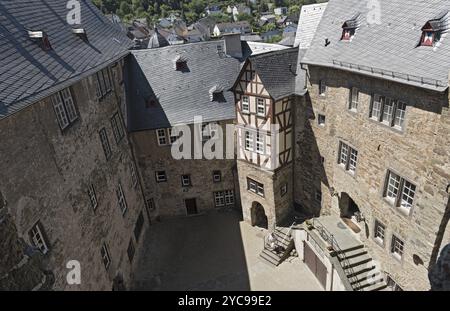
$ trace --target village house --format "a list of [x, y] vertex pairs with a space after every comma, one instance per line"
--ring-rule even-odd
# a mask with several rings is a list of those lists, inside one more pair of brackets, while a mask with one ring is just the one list
[[222, 35], [227, 34], [233, 33], [234, 34], [238, 33], [243, 34], [251, 33], [251, 27], [248, 21], [239, 21], [241, 22], [227, 23], [219, 23], [215, 25], [213, 32], [213, 36], [218, 37]]

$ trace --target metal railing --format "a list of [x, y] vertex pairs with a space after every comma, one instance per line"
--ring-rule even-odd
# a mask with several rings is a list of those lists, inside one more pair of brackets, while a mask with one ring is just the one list
[[347, 270], [350, 274], [343, 272], [349, 280], [351, 285], [353, 289], [358, 288], [361, 286], [358, 278], [355, 274], [350, 262], [345, 253], [340, 247], [337, 241], [332, 233], [326, 229], [324, 225], [317, 219], [313, 218], [313, 226], [319, 233], [321, 237], [325, 242], [329, 243], [331, 247], [335, 252], [342, 269]]

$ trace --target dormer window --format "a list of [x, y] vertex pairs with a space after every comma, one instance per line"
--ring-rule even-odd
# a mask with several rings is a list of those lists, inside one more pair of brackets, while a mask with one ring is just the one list
[[48, 51], [52, 49], [48, 36], [44, 31], [28, 31], [28, 35], [30, 39], [38, 43], [40, 46], [44, 51]]
[[210, 100], [212, 101], [223, 102], [225, 101], [224, 94], [224, 87], [217, 85], [215, 85], [215, 86], [211, 88], [209, 92], [210, 94]]
[[342, 41], [351, 41], [355, 35], [357, 28], [358, 30], [359, 24], [359, 18], [360, 14], [357, 14], [349, 20], [345, 21], [342, 27], [343, 29], [341, 40]]
[[433, 46], [440, 41], [442, 33], [447, 30], [449, 25], [448, 16], [448, 12], [443, 12], [436, 18], [427, 22], [422, 28], [422, 35], [419, 46]]
[[73, 28], [72, 31], [72, 33], [84, 41], [87, 41], [87, 34], [85, 29], [83, 28]]
[[183, 71], [183, 70], [187, 69], [187, 59], [183, 56], [179, 55], [175, 58], [174, 62], [174, 66], [175, 70], [179, 71]]

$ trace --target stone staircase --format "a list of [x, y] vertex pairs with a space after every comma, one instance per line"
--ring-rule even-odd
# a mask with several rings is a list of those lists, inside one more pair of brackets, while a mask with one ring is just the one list
[[372, 258], [368, 253], [363, 244], [343, 250], [334, 252], [330, 255], [338, 259], [344, 272], [354, 291], [379, 291], [385, 289], [387, 286], [382, 274], [376, 269], [375, 263]]
[[279, 266], [283, 261], [292, 256], [297, 256], [297, 255], [291, 233], [292, 232], [289, 227], [276, 227], [273, 231], [277, 241], [277, 245], [282, 247], [286, 250], [278, 255], [274, 250], [270, 249], [269, 245], [264, 240], [264, 248], [260, 254], [259, 257], [262, 261], [268, 264], [273, 267]]

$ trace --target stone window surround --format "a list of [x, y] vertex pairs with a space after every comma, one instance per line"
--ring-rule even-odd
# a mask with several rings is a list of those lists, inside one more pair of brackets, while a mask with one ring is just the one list
[[[352, 144], [348, 142], [349, 141], [338, 137], [337, 156], [336, 162], [341, 169], [342, 169], [351, 176], [355, 178], [357, 176], [358, 168], [358, 161], [360, 158], [360, 153], [358, 149]], [[342, 144], [348, 145], [346, 146], [356, 151], [357, 153], [357, 162], [356, 167], [354, 171], [347, 169], [348, 165], [348, 163], [345, 167], [340, 163], [341, 155], [341, 148]], [[350, 156], [350, 151], [352, 150], [349, 150], [348, 156], [349, 158]], [[348, 158], [347, 163], [350, 159]]]
[[[400, 134], [404, 134], [407, 126], [407, 121], [408, 109], [407, 100], [398, 99], [398, 97], [388, 96], [379, 92], [375, 92], [370, 94], [371, 98], [370, 101], [368, 118], [370, 122], [391, 130], [392, 131]], [[376, 95], [377, 96], [388, 98], [394, 101], [393, 115], [393, 119], [391, 122], [391, 124], [395, 121], [396, 113], [399, 102], [405, 104], [405, 109], [403, 124], [402, 128], [398, 128], [400, 127], [391, 125], [385, 123], [387, 122], [380, 121], [383, 115], [384, 111], [384, 104], [381, 105], [380, 110], [380, 115], [376, 120], [372, 115], [372, 110]]]
[[[421, 187], [416, 183], [410, 182], [414, 178], [404, 177], [407, 174], [403, 174], [396, 170], [387, 167], [383, 175], [383, 182], [380, 184], [383, 185], [381, 193], [381, 198], [384, 203], [388, 205], [390, 209], [395, 211], [398, 214], [408, 219], [411, 219], [416, 205], [418, 191]], [[412, 184], [416, 187], [414, 198], [410, 209], [407, 215], [402, 209], [395, 206], [392, 201], [386, 198], [386, 192], [388, 183], [389, 171], [396, 175], [400, 176], [401, 180], [405, 180]], [[402, 194], [398, 194], [399, 197]]]
[[[378, 218], [374, 218], [373, 224], [372, 229], [373, 227], [373, 231], [372, 238], [375, 243], [384, 249], [386, 245], [387, 231], [387, 227], [384, 222], [381, 222]], [[382, 241], [380, 238], [376, 237], [376, 233], [377, 225], [379, 225], [383, 226], [384, 230], [384, 237]]]
[[[406, 242], [405, 244], [405, 239], [395, 232], [392, 232], [390, 241], [389, 250], [390, 256], [400, 263], [403, 264], [404, 259], [405, 255], [405, 248]], [[393, 249], [394, 245], [393, 245], [395, 238], [403, 243], [402, 248], [402, 252], [401, 256], [398, 254], [393, 252]]]
[[111, 259], [108, 247], [108, 246], [105, 241], [102, 245], [100, 252], [102, 260], [106, 270], [108, 270], [111, 264]]
[[112, 74], [109, 67], [105, 67], [94, 74], [93, 77], [96, 88], [96, 95], [98, 100], [100, 101], [104, 98], [110, 93], [112, 92], [113, 88], [113, 83]]
[[126, 199], [121, 182], [119, 180], [117, 188], [116, 189], [117, 202], [120, 210], [122, 214], [123, 217], [128, 209], [128, 208]]
[[181, 175], [181, 183], [182, 187], [190, 187], [192, 186], [191, 175], [189, 174], [185, 174]]
[[90, 201], [91, 206], [94, 211], [98, 208], [98, 201], [94, 185], [93, 184], [89, 184], [87, 193]]
[[69, 128], [79, 119], [79, 113], [77, 109], [76, 103], [70, 87], [68, 87], [50, 96], [50, 100], [57, 119], [57, 122], [62, 132], [66, 131]]
[[110, 119], [111, 124], [113, 131], [114, 137], [117, 145], [118, 144], [119, 144], [125, 136], [124, 128], [123, 127], [122, 120], [118, 111], [114, 113], [114, 114]]
[[323, 113], [318, 113], [317, 116], [317, 125], [321, 128], [325, 127], [326, 125], [326, 115]]
[[220, 170], [217, 170], [213, 171], [213, 181], [214, 183], [218, 183], [222, 181], [222, 174]]
[[325, 79], [323, 78], [318, 80], [318, 93], [319, 97], [323, 98], [326, 97], [327, 93], [327, 91], [328, 87]]
[[[264, 184], [261, 183], [249, 177], [247, 177], [247, 191], [256, 195], [260, 197], [265, 197]], [[255, 186], [255, 191], [251, 190], [252, 189], [251, 184], [252, 186], [252, 182]], [[259, 190], [262, 189], [262, 191]]]
[[[31, 244], [39, 249], [43, 255], [47, 254], [50, 250], [49, 243], [44, 229], [42, 224], [39, 219], [28, 231], [29, 237]], [[39, 243], [35, 240], [38, 239], [41, 241]]]
[[130, 168], [132, 184], [133, 188], [136, 188], [138, 184], [139, 179], [138, 178], [136, 166], [133, 160], [131, 163], [130, 161]]
[[[360, 104], [360, 88], [353, 85], [352, 85], [350, 86], [349, 87], [349, 97], [348, 110], [351, 112], [356, 113]], [[355, 102], [353, 101], [353, 97], [355, 90], [357, 93], [357, 101]], [[352, 106], [356, 106], [355, 108]]]
[[112, 150], [109, 141], [108, 133], [107, 132], [106, 127], [104, 127], [100, 129], [99, 134], [100, 140], [104, 153], [105, 157], [107, 161], [111, 158], [112, 154]]
[[155, 174], [155, 178], [157, 183], [160, 183], [167, 182], [167, 176], [166, 171], [162, 170], [164, 171], [156, 171]]

